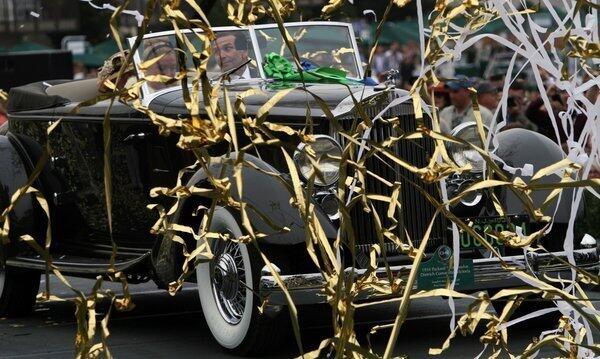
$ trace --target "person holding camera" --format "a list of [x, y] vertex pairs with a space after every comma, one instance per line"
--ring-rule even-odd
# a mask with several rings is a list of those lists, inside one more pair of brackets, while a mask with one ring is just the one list
[[524, 128], [537, 132], [538, 126], [528, 119], [525, 115], [525, 105], [527, 98], [525, 84], [522, 80], [518, 80], [513, 83], [509, 89], [507, 101], [507, 105], [506, 124], [503, 128], [503, 130], [514, 128]]
[[525, 112], [525, 116], [534, 124], [538, 127], [538, 132], [550, 138], [559, 144], [562, 144], [566, 139], [566, 133], [559, 122], [557, 123], [559, 139], [557, 137], [554, 128], [552, 118], [549, 111], [553, 112], [555, 120], [560, 121], [558, 116], [560, 112], [566, 110], [566, 102], [568, 95], [564, 90], [562, 93], [553, 85], [548, 89], [547, 94], [550, 101], [551, 107], [550, 109], [546, 108], [542, 96], [530, 102]]

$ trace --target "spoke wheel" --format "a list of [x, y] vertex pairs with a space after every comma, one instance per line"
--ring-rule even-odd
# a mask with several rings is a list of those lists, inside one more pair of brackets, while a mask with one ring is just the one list
[[214, 253], [216, 259], [210, 264], [212, 276], [211, 284], [218, 308], [223, 318], [229, 323], [235, 325], [240, 323], [244, 313], [246, 290], [246, 277], [243, 258], [240, 247], [237, 243], [230, 242], [220, 243], [219, 247], [223, 247], [220, 252]]
[[[6, 267], [5, 246], [0, 242], [0, 318], [5, 317], [18, 317], [28, 315], [34, 306], [40, 283], [40, 272], [27, 269]], [[5, 208], [8, 204], [8, 199], [0, 192], [0, 208]], [[0, 134], [7, 130], [7, 122], [0, 127]], [[0, 222], [0, 228], [5, 223]]]
[[[214, 258], [209, 262], [199, 264], [196, 268], [199, 295], [203, 313], [207, 324], [214, 338], [222, 347], [239, 355], [260, 355], [272, 350], [280, 342], [279, 338], [287, 333], [287, 315], [280, 315], [274, 318], [259, 313], [258, 308], [261, 304], [255, 293], [259, 291], [260, 271], [264, 264], [258, 253], [253, 246], [230, 240], [217, 239], [210, 244]], [[215, 209], [210, 228], [211, 232], [226, 234], [231, 238], [240, 238], [242, 234], [241, 228], [232, 214], [225, 208], [219, 207]]]

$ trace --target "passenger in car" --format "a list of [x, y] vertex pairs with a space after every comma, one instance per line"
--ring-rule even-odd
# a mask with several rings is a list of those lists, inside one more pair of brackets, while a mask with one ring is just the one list
[[[178, 70], [178, 63], [175, 51], [172, 44], [168, 40], [167, 38], [160, 37], [155, 39], [150, 39], [145, 43], [145, 47], [143, 53], [143, 61], [147, 61], [158, 57], [162, 55], [160, 59], [154, 63], [145, 71], [145, 75], [148, 76], [160, 75], [168, 77], [174, 77]], [[148, 86], [154, 90], [159, 90], [170, 86], [164, 82], [158, 81], [148, 81]]]

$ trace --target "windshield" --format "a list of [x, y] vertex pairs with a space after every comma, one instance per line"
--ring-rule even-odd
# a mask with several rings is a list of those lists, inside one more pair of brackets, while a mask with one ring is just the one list
[[[300, 25], [286, 25], [287, 30], [294, 40], [302, 66], [306, 69], [325, 67], [332, 67], [344, 71], [347, 77], [356, 79], [360, 78], [356, 54], [349, 27], [336, 25], [319, 25], [304, 24]], [[277, 27], [262, 28], [258, 25], [255, 30], [258, 44], [263, 60], [270, 52], [283, 56], [293, 63], [293, 57]]]
[[[179, 56], [185, 64], [188, 77], [193, 77], [204, 54], [211, 50], [206, 69], [208, 78], [214, 80], [224, 73], [233, 70], [229, 75], [229, 80], [239, 80], [261, 78], [266, 72], [260, 67], [265, 65], [267, 57], [281, 56], [288, 60], [296, 72], [295, 62], [276, 25], [259, 25], [246, 28], [214, 28], [216, 39], [207, 44], [208, 39], [202, 32], [186, 30], [182, 31], [185, 44], [177, 45], [177, 35], [172, 31], [145, 35], [136, 53], [135, 60], [139, 77], [146, 79], [143, 94], [147, 95], [164, 89], [181, 86], [181, 82], [175, 78], [179, 72]], [[333, 73], [339, 78], [362, 79], [353, 38], [351, 27], [345, 24], [323, 23], [294, 23], [284, 25], [293, 38], [304, 70], [325, 70], [325, 75], [332, 74], [330, 68], [344, 71]], [[135, 42], [135, 38], [129, 38], [130, 46]], [[322, 79], [324, 72], [319, 72]]]
[[[140, 77], [146, 78], [148, 94], [169, 87], [180, 86], [180, 82], [172, 79], [178, 73], [178, 55], [184, 56], [188, 76], [192, 76], [195, 72], [196, 66], [207, 40], [203, 33], [189, 31], [184, 33], [188, 45], [177, 46], [176, 34], [149, 36], [144, 38], [138, 50], [139, 63], [146, 66], [139, 66]], [[224, 72], [240, 67], [230, 75], [230, 79], [247, 79], [259, 77], [259, 73], [249, 31], [244, 29], [216, 31], [216, 40], [211, 43], [212, 53], [207, 64], [207, 76], [211, 79], [216, 78]], [[196, 54], [195, 58], [192, 53]]]

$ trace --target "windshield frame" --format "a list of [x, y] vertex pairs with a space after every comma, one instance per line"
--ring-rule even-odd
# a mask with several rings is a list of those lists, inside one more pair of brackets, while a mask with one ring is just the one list
[[[306, 22], [288, 22], [284, 23], [284, 27], [305, 26], [335, 26], [347, 28], [350, 38], [350, 44], [354, 50], [354, 56], [356, 61], [359, 78], [349, 77], [351, 79], [361, 81], [364, 77], [364, 68], [363, 68], [352, 24], [343, 22], [325, 21], [312, 21]], [[250, 26], [253, 38], [257, 41], [256, 31], [258, 30], [278, 28], [278, 24], [262, 24], [260, 25], [256, 25]], [[257, 59], [262, 70], [263, 63], [262, 62], [264, 55], [258, 45], [255, 52], [261, 55]], [[261, 70], [261, 74], [265, 79], [267, 78]]]
[[[278, 28], [278, 24], [260, 24], [262, 25], [239, 26], [226, 26], [213, 28], [214, 32], [247, 30], [249, 34], [260, 76], [252, 79], [269, 80], [264, 72], [263, 65], [263, 54], [258, 44], [256, 32], [258, 30]], [[350, 77], [352, 79], [361, 81], [364, 77], [364, 72], [352, 24], [343, 22], [323, 21], [312, 21], [308, 22], [292, 22], [284, 23], [284, 27], [303, 26], [337, 26], [346, 28], [350, 37], [351, 46], [354, 48], [354, 54], [360, 78]], [[156, 91], [151, 91], [147, 82], [142, 85], [142, 99], [145, 106], [153, 99], [160, 95], [181, 89], [181, 86], [173, 86]], [[143, 40], [173, 35], [177, 34], [175, 30], [164, 31], [145, 34]], [[133, 55], [134, 64], [138, 80], [143, 78], [139, 65], [143, 62], [140, 57], [139, 49]], [[186, 34], [194, 32], [199, 33], [204, 32], [200, 29], [181, 29], [181, 33]], [[132, 48], [138, 36], [128, 38], [129, 47]], [[249, 80], [239, 80], [243, 82]]]
[[[160, 95], [181, 89], [181, 86], [173, 86], [156, 91], [151, 91], [147, 82], [142, 83], [142, 96], [144, 105], [146, 105], [153, 99]], [[257, 40], [253, 31], [249, 27], [227, 26], [222, 27], [215, 27], [212, 31], [219, 32], [236, 31], [245, 30], [248, 32], [253, 50], [256, 56], [257, 54], [256, 49], [258, 48], [257, 44]], [[163, 31], [150, 33], [143, 36], [143, 40], [167, 36], [176, 36], [176, 30], [167, 30]], [[140, 56], [139, 47], [138, 50], [134, 52], [133, 58], [137, 79], [143, 79], [143, 73], [139, 67], [139, 65], [143, 62]], [[183, 29], [179, 31], [183, 34], [198, 33], [203, 33], [202, 29]], [[262, 64], [257, 57], [256, 60], [258, 64], [260, 76], [261, 80], [265, 78], [264, 70], [262, 68]], [[137, 38], [138, 37], [131, 37], [126, 40], [128, 40], [130, 49], [132, 48]]]

